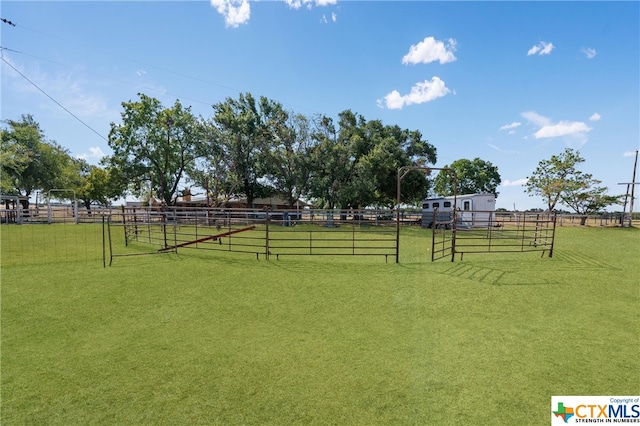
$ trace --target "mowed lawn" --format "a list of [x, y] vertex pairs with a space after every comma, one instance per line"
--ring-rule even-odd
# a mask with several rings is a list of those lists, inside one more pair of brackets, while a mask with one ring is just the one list
[[246, 425], [549, 425], [552, 395], [639, 395], [640, 387], [640, 229], [558, 228], [553, 259], [535, 253], [466, 255], [463, 260], [430, 262], [430, 231], [418, 228], [402, 229], [400, 264], [381, 257], [284, 257], [268, 260], [247, 254], [183, 250], [178, 254], [116, 258], [112, 267], [103, 268], [100, 225], [2, 226], [1, 350], [1, 424]]

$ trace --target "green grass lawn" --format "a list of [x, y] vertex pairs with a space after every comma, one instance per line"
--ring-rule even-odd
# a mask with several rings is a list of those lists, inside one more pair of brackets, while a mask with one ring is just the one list
[[549, 425], [552, 395], [638, 395], [640, 391], [640, 230], [615, 228], [558, 228], [553, 259], [534, 253], [465, 255], [463, 262], [430, 261], [430, 231], [418, 228], [403, 229], [399, 265], [380, 257], [283, 257], [267, 261], [249, 254], [185, 250], [175, 254], [118, 258], [110, 268], [102, 268], [101, 226], [2, 226], [1, 424], [124, 424], [217, 424], [458, 425]]

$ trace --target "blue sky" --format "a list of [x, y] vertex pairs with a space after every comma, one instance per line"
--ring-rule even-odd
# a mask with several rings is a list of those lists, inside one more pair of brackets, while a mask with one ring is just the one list
[[[580, 169], [601, 180], [613, 195], [627, 191], [617, 183], [632, 181], [634, 151], [640, 147], [640, 2], [491, 2], [275, 1], [215, 0], [186, 2], [66, 2], [2, 1], [0, 15], [15, 24], [0, 23], [2, 54], [1, 119], [18, 119], [21, 114], [32, 113], [48, 137], [95, 164], [110, 151], [106, 141], [111, 122], [120, 122], [121, 103], [136, 99], [139, 92], [158, 98], [168, 108], [178, 99], [198, 116], [211, 117], [211, 105], [246, 91], [278, 101], [291, 110], [309, 115], [319, 113], [334, 117], [347, 108], [368, 118], [418, 131], [437, 148], [439, 168], [461, 158], [481, 158], [497, 166], [503, 180], [496, 206], [523, 209], [545, 206], [541, 199], [525, 195], [522, 184], [541, 161], [570, 147], [579, 150], [585, 160]], [[90, 127], [85, 126], [37, 89], [34, 84]]]

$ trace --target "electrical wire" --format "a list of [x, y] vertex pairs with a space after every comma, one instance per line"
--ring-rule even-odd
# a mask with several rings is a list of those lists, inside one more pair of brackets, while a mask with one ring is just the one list
[[[102, 74], [90, 72], [88, 74], [113, 81], [136, 88], [160, 93], [166, 95], [174, 96], [182, 100], [186, 100], [205, 105], [210, 106], [211, 102], [204, 101], [170, 92], [148, 86], [133, 83]], [[69, 68], [72, 67], [63, 63], [48, 59], [0, 46], [0, 49], [32, 58], [42, 61]]]
[[101, 134], [86, 123], [65, 107], [41, 88], [35, 83], [22, 73], [9, 62], [2, 56], [0, 59], [22, 77], [51, 100], [57, 105], [86, 127], [102, 139], [108, 143], [108, 139]]
[[[192, 80], [235, 92], [241, 93], [242, 90], [229, 86], [203, 79], [156, 65], [140, 61], [123, 55], [119, 55], [111, 52], [101, 51], [108, 55], [152, 68], [184, 78]], [[95, 50], [93, 47], [88, 44], [65, 39], [61, 37], [21, 25], [17, 25], [8, 20], [10, 25], [52, 38], [55, 38], [66, 43], [76, 44], [82, 46]], [[282, 104], [289, 107], [308, 111], [319, 114], [320, 112], [312, 108], [291, 104], [284, 101]], [[183, 99], [188, 100], [208, 105], [212, 103], [197, 100], [166, 92], [162, 92]], [[135, 87], [140, 87], [157, 91], [157, 89], [133, 85]], [[21, 52], [16, 53], [26, 54]]]

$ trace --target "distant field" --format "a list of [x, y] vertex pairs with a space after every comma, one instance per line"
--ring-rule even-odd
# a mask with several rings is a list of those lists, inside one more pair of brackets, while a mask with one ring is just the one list
[[464, 261], [430, 261], [430, 231], [414, 226], [402, 230], [400, 264], [379, 257], [285, 256], [267, 261], [250, 254], [185, 249], [173, 254], [117, 258], [112, 267], [103, 268], [101, 225], [0, 225], [1, 245], [2, 424], [129, 424], [239, 424], [442, 425], [549, 424], [552, 395], [636, 395], [640, 394], [640, 230], [634, 228], [558, 227], [553, 258], [541, 257], [539, 253], [465, 255]]

